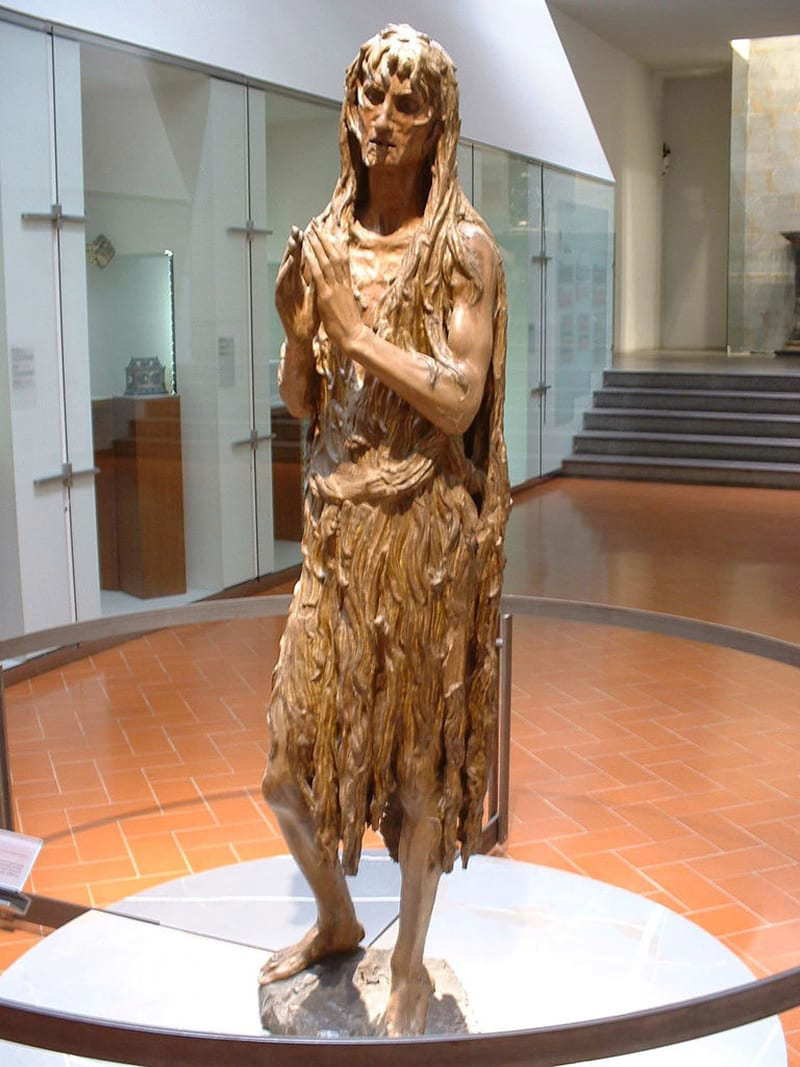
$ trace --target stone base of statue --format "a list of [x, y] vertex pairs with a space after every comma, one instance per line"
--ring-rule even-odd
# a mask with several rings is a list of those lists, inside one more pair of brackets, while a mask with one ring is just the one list
[[[376, 949], [361, 950], [338, 956], [314, 966], [293, 977], [261, 986], [259, 992], [260, 1015], [264, 1029], [275, 1035], [332, 1038], [380, 1036], [382, 1015], [389, 997], [391, 951]], [[442, 960], [425, 960], [425, 965], [434, 984], [434, 992], [428, 1012], [426, 1034], [448, 1034], [469, 1033], [472, 1029], [466, 994], [460, 982], [448, 964]]]
[[[446, 959], [466, 991], [469, 1004], [457, 1003], [472, 1035], [556, 1026], [636, 1012], [748, 983], [755, 976], [732, 950], [699, 926], [652, 899], [563, 870], [479, 854], [441, 879], [429, 935], [430, 958]], [[237, 1035], [263, 1036], [257, 980], [272, 947], [296, 942], [317, 918], [312, 892], [290, 856], [278, 855], [213, 869], [156, 885], [114, 905], [114, 912], [90, 910], [41, 939], [0, 975], [0, 998], [42, 1009], [127, 1024], [230, 1036], [233, 1051]], [[592, 1062], [583, 1067], [778, 1067], [787, 1067], [786, 1041], [779, 1019], [775, 1017], [672, 1047]], [[363, 853], [358, 875], [347, 880], [369, 943], [391, 952], [398, 930], [399, 867], [382, 850]], [[66, 1055], [0, 1040], [0, 1064], [9, 1067], [63, 1067]], [[345, 1061], [333, 1042], [333, 1049], [305, 1050], [307, 1067]], [[439, 1002], [448, 994], [430, 960], [438, 991], [430, 1019], [439, 1029], [458, 1031], [459, 1023], [440, 1023]], [[416, 1046], [414, 1054], [418, 1066], [438, 1063], [437, 1048]], [[510, 1067], [508, 1058], [492, 1050], [482, 1058], [488, 1067]], [[377, 1016], [386, 1004], [388, 984], [375, 993]], [[244, 1060], [233, 1052], [215, 1061], [227, 1067]], [[366, 1063], [369, 1054], [354, 1048], [353, 1058]], [[264, 1046], [261, 1062], [270, 1063], [272, 1048]], [[364, 955], [349, 956], [353, 972]], [[463, 1057], [475, 1061], [475, 1053], [465, 1044]]]

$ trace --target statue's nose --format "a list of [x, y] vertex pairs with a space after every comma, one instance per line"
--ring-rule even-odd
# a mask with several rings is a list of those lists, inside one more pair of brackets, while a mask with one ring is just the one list
[[375, 119], [375, 127], [377, 132], [389, 132], [392, 128], [392, 118], [391, 105], [388, 99], [385, 99], [382, 104]]

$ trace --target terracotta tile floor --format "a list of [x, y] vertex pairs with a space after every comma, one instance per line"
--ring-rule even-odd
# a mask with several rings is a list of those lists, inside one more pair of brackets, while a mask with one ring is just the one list
[[[651, 635], [585, 625], [515, 620], [511, 822], [508, 855], [577, 872], [647, 895], [695, 921], [729, 945], [759, 976], [800, 964], [800, 718], [800, 671], [737, 653]], [[5, 694], [19, 829], [46, 838], [32, 881], [34, 891], [101, 907], [131, 892], [189, 872], [286, 850], [274, 822], [259, 798], [258, 783], [265, 756], [263, 708], [281, 625], [280, 619], [202, 625], [152, 635], [12, 687]], [[641, 516], [630, 502], [644, 502], [654, 558], [660, 550], [653, 508], [666, 507], [661, 528], [677, 521], [675, 488], [567, 482], [530, 494], [515, 508], [510, 539], [512, 576], [553, 550], [538, 547], [532, 537], [542, 520], [561, 526], [564, 554], [576, 553], [575, 567], [592, 570], [587, 551], [620, 580], [623, 545], [642, 545]], [[717, 502], [741, 516], [751, 508], [756, 540], [770, 535], [761, 519], [773, 501], [788, 522], [790, 494], [680, 487], [695, 500], [697, 516]], [[686, 576], [695, 567], [696, 579], [681, 598], [673, 587], [669, 610], [701, 615], [703, 573], [716, 582], [702, 530], [697, 531], [695, 560], [686, 552], [675, 564]], [[659, 609], [645, 594], [656, 561], [626, 550], [641, 586], [628, 574], [621, 586], [641, 591], [626, 602]], [[0, 966], [6, 966], [37, 939], [37, 931], [23, 926], [0, 933]], [[559, 595], [545, 566], [536, 580], [507, 581], [508, 590]], [[800, 1067], [800, 1010], [784, 1015], [792, 1067]], [[776, 581], [768, 542], [760, 568], [765, 598]], [[783, 556], [774, 564], [783, 582], [796, 580], [798, 565]], [[791, 620], [779, 612], [772, 632], [792, 630]], [[563, 536], [579, 508], [579, 537]], [[608, 599], [587, 583], [586, 598]], [[640, 516], [624, 538], [631, 509]], [[781, 541], [785, 533], [778, 522], [771, 531]], [[561, 595], [577, 595], [567, 581]], [[559, 557], [558, 574], [571, 573]]]

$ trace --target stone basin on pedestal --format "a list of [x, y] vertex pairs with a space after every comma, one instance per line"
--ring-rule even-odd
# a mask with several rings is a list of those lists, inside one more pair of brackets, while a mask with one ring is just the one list
[[783, 347], [775, 352], [777, 357], [800, 356], [800, 231], [782, 232], [782, 236], [790, 242], [793, 250], [795, 262], [795, 293], [793, 323], [790, 334]]

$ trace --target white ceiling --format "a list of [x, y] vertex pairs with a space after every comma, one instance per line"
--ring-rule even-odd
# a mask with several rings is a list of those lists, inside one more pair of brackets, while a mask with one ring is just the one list
[[728, 41], [738, 38], [761, 37], [800, 34], [800, 0], [548, 0], [549, 6], [557, 8], [623, 51], [658, 70], [670, 70], [711, 67], [730, 61]]

